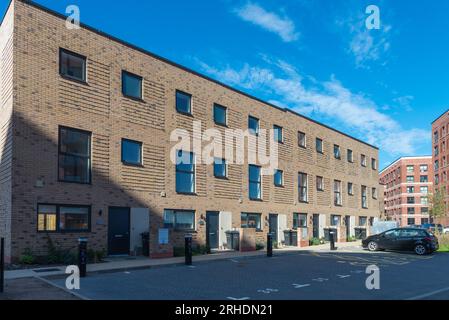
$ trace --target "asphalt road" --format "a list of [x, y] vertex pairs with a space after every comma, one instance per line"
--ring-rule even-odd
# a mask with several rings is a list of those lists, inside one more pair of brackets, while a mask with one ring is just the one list
[[[90, 299], [176, 300], [275, 300], [279, 299], [296, 300], [321, 299], [365, 300], [402, 299], [449, 299], [449, 254], [439, 254], [421, 257], [412, 254], [385, 252], [342, 252], [330, 253], [302, 252], [298, 253], [278, 255], [272, 258], [262, 257], [246, 258], [200, 263], [191, 266], [175, 266], [111, 273], [91, 274], [86, 278], [81, 279], [81, 288], [75, 292], [80, 296]], [[365, 283], [367, 278], [366, 269], [368, 265], [377, 265], [380, 271], [380, 290], [367, 290]], [[58, 286], [64, 286], [65, 279], [60, 278], [50, 280]]]

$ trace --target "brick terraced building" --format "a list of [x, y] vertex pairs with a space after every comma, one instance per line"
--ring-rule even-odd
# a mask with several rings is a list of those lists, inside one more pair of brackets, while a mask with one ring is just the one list
[[[444, 195], [446, 206], [446, 208], [449, 208], [448, 201], [449, 203], [449, 181], [448, 177], [449, 173], [449, 111], [446, 111], [432, 123], [432, 151], [433, 149], [432, 158], [432, 165], [434, 169], [434, 184], [436, 189], [438, 188]], [[446, 216], [438, 218], [435, 222], [443, 224], [445, 226], [449, 226], [449, 209], [447, 209]]]
[[421, 157], [403, 157], [395, 161], [380, 172], [380, 182], [385, 188], [384, 193], [385, 213], [387, 218], [397, 221], [401, 226], [414, 225], [420, 225], [425, 223], [429, 223], [429, 202], [433, 187], [432, 156], [423, 156]]
[[[311, 237], [324, 237], [326, 227], [338, 227], [338, 238], [343, 241], [354, 234], [354, 227], [367, 225], [379, 216], [378, 150], [373, 146], [287, 109], [277, 107], [85, 25], [76, 30], [66, 28], [65, 17], [33, 3], [15, 0], [10, 3], [0, 28], [1, 93], [0, 108], [0, 233], [6, 240], [7, 259], [16, 260], [27, 248], [37, 255], [46, 255], [50, 238], [59, 248], [74, 248], [79, 237], [88, 237], [89, 248], [115, 254], [138, 254], [142, 252], [141, 233], [149, 231], [150, 257], [172, 256], [175, 248], [183, 246], [185, 233], [191, 233], [195, 244], [220, 249], [229, 247], [226, 231], [235, 230], [245, 235], [241, 248], [252, 249], [255, 242], [264, 242], [269, 231], [273, 232], [278, 243], [285, 242], [284, 229], [301, 229], [303, 241]], [[216, 128], [220, 133], [227, 129], [276, 129], [279, 152], [278, 170], [274, 176], [264, 176], [258, 163], [234, 164], [231, 158], [211, 164], [177, 165], [169, 159], [175, 143], [169, 137], [177, 127], [191, 133], [195, 121], [201, 121], [201, 129]], [[195, 158], [193, 150], [184, 150], [177, 155]]]

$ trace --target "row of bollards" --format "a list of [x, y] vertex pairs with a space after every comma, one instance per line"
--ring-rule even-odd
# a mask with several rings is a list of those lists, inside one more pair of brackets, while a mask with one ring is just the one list
[[[189, 265], [188, 266], [192, 265], [192, 235], [185, 235], [185, 265]], [[267, 235], [267, 257], [273, 257], [273, 234], [269, 233]], [[329, 236], [330, 240], [330, 250], [334, 251], [338, 249], [336, 248], [335, 243], [335, 232], [330, 232]]]

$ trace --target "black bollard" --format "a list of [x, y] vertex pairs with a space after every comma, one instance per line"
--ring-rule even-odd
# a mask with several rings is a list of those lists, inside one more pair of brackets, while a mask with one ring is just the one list
[[87, 253], [87, 238], [79, 238], [78, 243], [79, 241], [78, 247], [79, 251], [78, 258], [78, 265], [80, 273], [80, 277], [86, 277], [87, 269], [87, 258], [88, 260]]
[[189, 265], [188, 266], [192, 265], [192, 235], [188, 234], [189, 235], [185, 235], [185, 265]]
[[330, 250], [334, 251], [336, 250], [335, 241], [335, 231], [331, 231], [329, 232], [330, 242]]
[[4, 238], [1, 238], [0, 251], [0, 293], [3, 293], [4, 291], [4, 263], [5, 259], [4, 258], [5, 254], [4, 245]]
[[267, 257], [272, 257], [273, 255], [273, 237], [271, 233], [268, 233], [267, 236]]

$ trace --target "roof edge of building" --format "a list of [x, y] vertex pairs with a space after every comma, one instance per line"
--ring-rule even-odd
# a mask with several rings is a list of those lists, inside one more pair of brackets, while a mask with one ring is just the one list
[[449, 109], [448, 109], [445, 111], [433, 121], [432, 120], [432, 124], [439, 120], [441, 118], [445, 115], [449, 113]]
[[[320, 122], [303, 115], [289, 108], [283, 108], [269, 102], [263, 100], [257, 97], [226, 84], [199, 72], [182, 65], [163, 57], [153, 53], [147, 50], [112, 35], [81, 22], [80, 23], [80, 27], [84, 28], [99, 35], [121, 44], [132, 49], [140, 52], [149, 56], [199, 77], [219, 85], [229, 90], [233, 91], [256, 101], [284, 112], [289, 112], [304, 119], [312, 122], [318, 125], [335, 132], [374, 149], [379, 150], [379, 148], [360, 139], [354, 137]], [[65, 20], [68, 17], [43, 5], [36, 3], [31, 0], [10, 0], [9, 7], [13, 1], [19, 1], [57, 17]]]
[[400, 161], [406, 159], [432, 159], [432, 155], [423, 155], [421, 156], [403, 156], [398, 158], [392, 162], [387, 166], [382, 169], [379, 173], [380, 174], [382, 173]]

